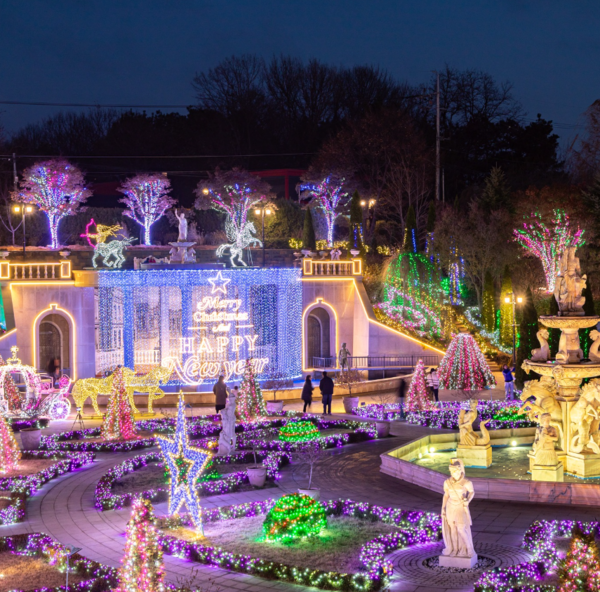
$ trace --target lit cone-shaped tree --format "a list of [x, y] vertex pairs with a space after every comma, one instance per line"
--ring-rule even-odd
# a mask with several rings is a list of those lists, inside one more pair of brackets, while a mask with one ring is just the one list
[[600, 589], [600, 554], [593, 535], [584, 534], [581, 530], [577, 529], [573, 533], [568, 552], [559, 570], [559, 581], [558, 592], [581, 592], [596, 591]]
[[12, 429], [5, 418], [0, 414], [0, 474], [10, 472], [16, 468], [21, 457], [21, 452], [15, 439]]
[[127, 538], [125, 552], [119, 572], [119, 584], [115, 592], [165, 592], [164, 576], [163, 553], [158, 540], [152, 504], [146, 499], [137, 499], [134, 503], [130, 520], [127, 526]]
[[[22, 398], [18, 390], [10, 373], [6, 373], [4, 380], [4, 394], [7, 401], [9, 410], [12, 411], [20, 410], [22, 405]], [[7, 364], [0, 355], [0, 366], [4, 366]]]
[[238, 417], [244, 421], [250, 421], [257, 417], [265, 417], [267, 413], [265, 404], [260, 386], [255, 378], [252, 360], [247, 360], [243, 378], [236, 401], [236, 410]]
[[406, 395], [405, 409], [409, 411], [416, 411], [431, 410], [436, 408], [433, 402], [429, 399], [426, 388], [425, 373], [425, 369], [423, 361], [419, 360], [415, 368], [414, 373]]
[[451, 342], [444, 357], [441, 362], [438, 370], [440, 385], [442, 389], [471, 391], [476, 390], [481, 390], [487, 387], [494, 387], [496, 382], [486, 360], [473, 336], [467, 333], [458, 333]]
[[122, 368], [118, 367], [113, 374], [113, 385], [110, 397], [107, 411], [104, 417], [101, 432], [102, 438], [109, 440], [124, 440], [136, 438], [132, 408], [126, 391]]

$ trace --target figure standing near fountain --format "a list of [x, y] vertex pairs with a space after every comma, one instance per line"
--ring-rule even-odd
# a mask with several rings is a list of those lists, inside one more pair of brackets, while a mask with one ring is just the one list
[[188, 223], [184, 213], [179, 215], [176, 208], [175, 213], [175, 217], [179, 220], [178, 230], [179, 232], [178, 237], [178, 242], [187, 242], [188, 227]]
[[[449, 468], [451, 476], [443, 484], [444, 494], [441, 513], [442, 519], [442, 530], [445, 547], [440, 558], [440, 565], [448, 567], [473, 567], [477, 561], [477, 556], [474, 549], [471, 531], [472, 522], [469, 509], [469, 505], [474, 496], [474, 490], [472, 482], [465, 477], [464, 463], [459, 459], [451, 459]], [[459, 563], [461, 559], [465, 562], [470, 564], [464, 566]], [[445, 558], [456, 558], [454, 561]]]
[[555, 467], [558, 463], [558, 457], [555, 449], [555, 445], [559, 438], [556, 428], [550, 424], [552, 417], [550, 413], [543, 413], [540, 417], [540, 423], [536, 430], [536, 435], [532, 450], [534, 454], [534, 464], [537, 466], [550, 466]]

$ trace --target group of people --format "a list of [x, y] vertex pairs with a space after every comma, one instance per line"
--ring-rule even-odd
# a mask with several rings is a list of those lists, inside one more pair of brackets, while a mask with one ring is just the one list
[[[326, 371], [324, 371], [323, 376], [319, 384], [319, 388], [321, 392], [323, 408], [323, 415], [331, 415], [331, 409], [334, 387], [334, 382], [328, 375]], [[307, 409], [311, 407], [312, 401], [312, 395], [314, 388], [312, 384], [311, 375], [307, 375], [302, 391], [301, 398], [304, 403], [303, 412], [306, 413]]]

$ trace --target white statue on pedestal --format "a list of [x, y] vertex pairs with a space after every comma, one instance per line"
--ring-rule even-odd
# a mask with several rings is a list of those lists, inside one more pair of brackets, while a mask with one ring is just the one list
[[532, 447], [532, 451], [534, 455], [534, 465], [541, 466], [555, 467], [558, 463], [558, 457], [555, 449], [555, 445], [559, 438], [558, 432], [555, 427], [551, 425], [552, 417], [550, 413], [543, 413], [539, 418], [540, 423], [536, 430], [535, 440]]
[[450, 567], [469, 568], [474, 567], [477, 561], [477, 556], [474, 549], [471, 531], [472, 522], [469, 510], [469, 504], [474, 496], [474, 490], [472, 482], [465, 477], [464, 463], [459, 459], [452, 459], [449, 466], [451, 477], [445, 481], [443, 486], [444, 492], [442, 507], [442, 530], [445, 547], [439, 559], [441, 566]]
[[236, 399], [235, 394], [230, 393], [227, 399], [225, 408], [219, 411], [222, 421], [222, 429], [219, 437], [218, 446], [218, 455], [228, 455], [233, 453], [236, 448], [236, 442], [235, 423], [236, 419], [235, 415], [236, 405]]
[[178, 242], [187, 242], [188, 227], [188, 223], [183, 212], [180, 216], [175, 209], [175, 215], [179, 222], [178, 229], [179, 232], [178, 237]]

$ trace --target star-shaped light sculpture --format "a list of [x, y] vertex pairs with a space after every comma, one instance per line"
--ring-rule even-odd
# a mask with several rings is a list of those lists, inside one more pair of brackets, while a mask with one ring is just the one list
[[211, 294], [221, 292], [225, 295], [227, 295], [227, 284], [232, 280], [223, 277], [221, 271], [219, 271], [216, 277], [207, 279], [212, 286]]
[[202, 513], [197, 489], [197, 481], [213, 456], [211, 452], [189, 446], [186, 429], [185, 406], [183, 394], [180, 391], [176, 429], [174, 439], [169, 439], [158, 435], [157, 440], [166, 466], [169, 471], [170, 479], [169, 506], [168, 511], [169, 515], [176, 514], [184, 503], [185, 503], [196, 528], [203, 534]]

